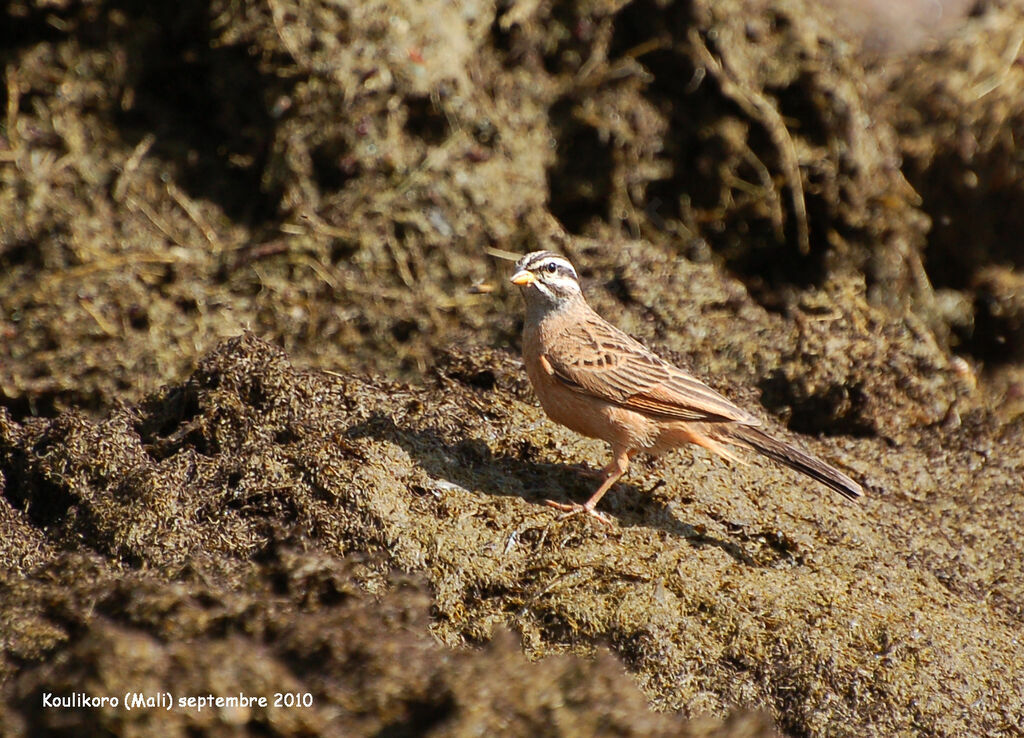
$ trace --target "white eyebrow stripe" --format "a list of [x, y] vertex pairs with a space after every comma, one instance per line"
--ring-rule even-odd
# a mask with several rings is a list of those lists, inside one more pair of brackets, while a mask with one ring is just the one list
[[546, 268], [548, 264], [554, 264], [558, 267], [560, 272], [567, 272], [573, 279], [578, 280], [578, 276], [573, 266], [569, 261], [562, 257], [554, 255], [547, 255], [542, 258], [535, 260], [528, 266], [530, 270], [542, 271]]

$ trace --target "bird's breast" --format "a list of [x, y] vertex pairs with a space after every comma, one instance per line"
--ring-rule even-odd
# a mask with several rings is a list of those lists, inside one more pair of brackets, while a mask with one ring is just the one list
[[523, 353], [524, 363], [534, 391], [546, 413], [551, 419], [585, 436], [601, 439], [615, 445], [639, 449], [647, 448], [653, 444], [658, 434], [657, 424], [645, 416], [584, 392], [574, 390], [549, 371], [550, 365], [545, 366], [545, 336], [535, 328], [531, 330], [524, 330]]

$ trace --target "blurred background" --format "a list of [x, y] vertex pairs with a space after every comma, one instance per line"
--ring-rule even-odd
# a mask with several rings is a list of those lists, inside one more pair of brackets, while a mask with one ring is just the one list
[[[779, 0], [431, 2], [321, 2], [204, 0], [164, 3], [91, 0], [11, 0], [2, 10], [0, 102], [0, 402], [15, 418], [76, 408], [95, 413], [187, 376], [203, 352], [246, 327], [285, 348], [299, 365], [417, 380], [453, 345], [517, 348], [520, 306], [504, 282], [510, 265], [499, 256], [548, 246], [576, 258], [596, 302], [622, 314], [620, 324], [645, 338], [713, 362], [716, 336], [672, 338], [686, 321], [687, 294], [659, 295], [666, 258], [699, 264], [771, 314], [783, 315], [819, 291], [850, 285], [884, 316], [915, 316], [940, 355], [982, 372], [996, 402], [1021, 394], [1024, 320], [1024, 164], [1019, 145], [1024, 115], [1024, 10], [1009, 0], [914, 0], [901, 3]], [[663, 316], [630, 298], [638, 292], [682, 307]], [[731, 366], [745, 382], [761, 370], [738, 356]]]

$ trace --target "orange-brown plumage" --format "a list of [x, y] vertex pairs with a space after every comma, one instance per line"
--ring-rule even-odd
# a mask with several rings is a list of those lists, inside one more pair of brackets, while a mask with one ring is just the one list
[[583, 511], [605, 522], [609, 521], [594, 508], [602, 496], [627, 470], [630, 457], [640, 451], [657, 454], [692, 442], [728, 458], [736, 458], [728, 445], [746, 446], [812, 477], [851, 499], [861, 496], [862, 487], [843, 473], [795, 447], [770, 437], [757, 427], [761, 422], [690, 374], [670, 364], [603, 319], [585, 302], [574, 268], [566, 259], [550, 252], [534, 252], [521, 258], [511, 281], [521, 287], [527, 307], [523, 336], [523, 358], [530, 380], [541, 403], [549, 417], [579, 433], [609, 442], [613, 458], [602, 472], [603, 482], [584, 506], [548, 503], [571, 512]]

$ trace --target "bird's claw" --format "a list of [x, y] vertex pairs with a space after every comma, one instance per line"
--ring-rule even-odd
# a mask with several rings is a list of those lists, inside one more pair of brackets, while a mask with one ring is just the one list
[[564, 520], [575, 515], [584, 514], [594, 518], [605, 525], [612, 526], [613, 524], [612, 520], [602, 513], [586, 505], [575, 503], [561, 503], [546, 499], [545, 504], [556, 509], [563, 511], [563, 514], [559, 516], [559, 520]]

